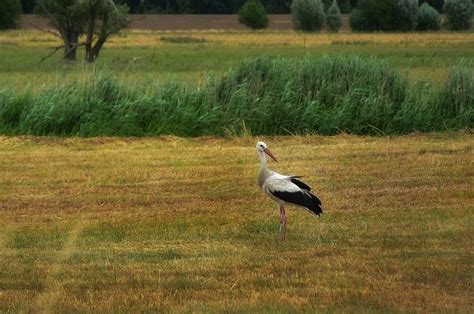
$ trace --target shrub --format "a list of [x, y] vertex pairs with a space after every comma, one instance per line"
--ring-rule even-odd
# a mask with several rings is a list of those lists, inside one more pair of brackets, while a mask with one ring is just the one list
[[19, 0], [0, 0], [0, 29], [8, 29], [15, 28], [18, 20], [22, 12], [21, 9], [21, 5]]
[[336, 0], [334, 0], [332, 4], [329, 8], [327, 12], [326, 22], [328, 27], [330, 31], [334, 32], [338, 32], [340, 28], [342, 25], [342, 19], [340, 10]]
[[352, 6], [351, 5], [350, 0], [341, 0], [343, 1], [339, 1], [339, 5], [341, 13], [345, 14], [349, 14], [352, 10]]
[[396, 1], [392, 0], [360, 0], [356, 8], [351, 15], [351, 25], [355, 31], [374, 31], [381, 30], [385, 31], [392, 30], [392, 18], [393, 14], [396, 10]]
[[408, 31], [413, 30], [416, 28], [418, 16], [418, 0], [360, 0], [355, 10], [352, 11], [350, 23], [354, 31]]
[[471, 28], [472, 22], [473, 5], [472, 0], [445, 0], [444, 10], [447, 18], [447, 23], [449, 28], [453, 30], [467, 30]]
[[444, 1], [446, 0], [421, 0], [419, 1], [420, 7], [423, 3], [427, 3], [432, 7], [439, 13], [442, 13], [443, 11]]
[[392, 30], [407, 31], [411, 31], [416, 29], [418, 18], [418, 0], [398, 0], [396, 7], [394, 11], [394, 15], [391, 17], [392, 23], [392, 27], [391, 25]]
[[436, 9], [432, 7], [427, 3], [425, 2], [420, 6], [418, 16], [418, 21], [417, 30], [423, 31], [432, 30], [439, 30], [441, 26], [441, 19], [439, 14], [436, 10]]
[[262, 29], [268, 27], [268, 19], [266, 14], [265, 7], [257, 0], [248, 0], [242, 7], [239, 11], [239, 22], [253, 29]]
[[322, 27], [325, 21], [324, 5], [320, 0], [294, 0], [291, 5], [291, 9], [293, 21], [296, 29], [309, 32], [310, 31], [319, 31]]
[[355, 31], [364, 31], [369, 30], [369, 19], [365, 13], [361, 10], [357, 8], [355, 8], [351, 11], [350, 18], [350, 25], [352, 30]]

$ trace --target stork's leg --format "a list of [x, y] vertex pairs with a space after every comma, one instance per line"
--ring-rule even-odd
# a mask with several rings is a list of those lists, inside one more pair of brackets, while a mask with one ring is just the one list
[[280, 230], [279, 234], [281, 239], [284, 241], [286, 240], [287, 223], [287, 219], [285, 211], [284, 206], [283, 204], [279, 204], [280, 214]]

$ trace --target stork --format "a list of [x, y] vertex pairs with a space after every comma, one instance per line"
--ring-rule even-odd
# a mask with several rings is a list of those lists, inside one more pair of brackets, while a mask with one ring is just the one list
[[257, 183], [269, 197], [278, 203], [280, 214], [280, 224], [279, 235], [286, 241], [287, 219], [285, 209], [285, 204], [288, 203], [302, 208], [319, 217], [323, 212], [322, 204], [319, 198], [311, 193], [311, 188], [300, 180], [301, 176], [285, 176], [268, 169], [266, 155], [273, 159], [276, 163], [278, 161], [268, 148], [266, 144], [262, 142], [258, 142], [256, 148], [260, 162], [260, 166]]

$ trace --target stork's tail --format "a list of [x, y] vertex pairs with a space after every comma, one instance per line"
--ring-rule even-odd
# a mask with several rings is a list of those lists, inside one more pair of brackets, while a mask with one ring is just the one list
[[319, 198], [312, 194], [313, 193], [308, 192], [306, 195], [306, 208], [314, 214], [318, 216], [320, 216], [322, 213], [323, 215], [323, 209], [322, 204]]

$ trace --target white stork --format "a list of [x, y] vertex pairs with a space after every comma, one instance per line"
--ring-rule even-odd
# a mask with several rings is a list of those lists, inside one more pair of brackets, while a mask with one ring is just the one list
[[323, 213], [322, 205], [320, 199], [311, 193], [310, 192], [311, 188], [307, 185], [299, 180], [300, 176], [285, 176], [268, 169], [267, 165], [266, 154], [276, 162], [277, 160], [268, 148], [266, 144], [262, 142], [258, 142], [256, 146], [257, 151], [260, 161], [260, 167], [258, 175], [258, 184], [267, 195], [278, 203], [280, 214], [280, 237], [283, 233], [283, 240], [287, 239], [286, 238], [287, 220], [284, 207], [286, 202], [299, 207], [301, 207], [313, 214], [319, 216]]

